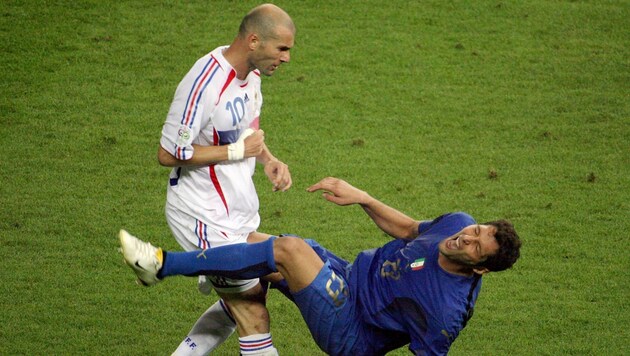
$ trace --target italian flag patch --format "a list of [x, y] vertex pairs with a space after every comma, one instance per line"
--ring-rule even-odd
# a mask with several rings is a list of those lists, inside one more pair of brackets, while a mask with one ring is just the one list
[[415, 260], [411, 265], [410, 264], [412, 270], [415, 271], [422, 269], [424, 267], [425, 259], [423, 258]]

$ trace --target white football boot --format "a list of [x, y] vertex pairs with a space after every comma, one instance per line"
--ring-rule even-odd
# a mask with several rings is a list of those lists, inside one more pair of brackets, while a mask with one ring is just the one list
[[127, 265], [131, 267], [137, 276], [139, 284], [150, 286], [159, 282], [160, 280], [156, 275], [161, 268], [163, 263], [163, 252], [161, 248], [157, 248], [147, 242], [141, 241], [124, 230], [120, 230], [119, 236], [122, 254]]

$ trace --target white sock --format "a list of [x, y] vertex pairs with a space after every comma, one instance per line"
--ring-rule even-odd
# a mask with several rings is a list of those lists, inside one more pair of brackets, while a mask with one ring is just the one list
[[251, 335], [239, 338], [240, 350], [241, 355], [254, 355], [261, 356], [259, 355], [270, 356], [277, 356], [278, 353], [273, 344], [270, 332], [264, 334], [259, 334]]
[[206, 355], [223, 343], [236, 329], [236, 325], [229, 313], [222, 300], [219, 300], [204, 312], [194, 325], [189, 333], [184, 339], [172, 355], [178, 356], [191, 355], [189, 356]]

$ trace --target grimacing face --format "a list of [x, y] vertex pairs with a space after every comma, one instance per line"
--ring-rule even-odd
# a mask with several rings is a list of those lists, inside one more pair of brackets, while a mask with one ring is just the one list
[[290, 61], [290, 50], [294, 45], [294, 32], [287, 28], [281, 26], [276, 29], [276, 35], [275, 37], [262, 40], [260, 44], [252, 54], [250, 58], [251, 66], [257, 69], [263, 74], [270, 77], [281, 64]]
[[486, 260], [488, 256], [491, 256], [498, 252], [499, 246], [494, 236], [496, 229], [493, 225], [487, 225], [473, 224], [464, 228], [459, 232], [441, 241], [439, 245], [439, 250], [442, 255], [453, 262], [465, 265], [473, 266]]

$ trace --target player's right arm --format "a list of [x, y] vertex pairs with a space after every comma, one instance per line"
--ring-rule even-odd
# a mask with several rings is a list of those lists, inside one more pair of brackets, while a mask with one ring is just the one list
[[162, 129], [162, 135], [157, 155], [160, 165], [168, 167], [195, 166], [205, 166], [219, 162], [228, 160], [231, 152], [233, 160], [259, 156], [264, 146], [264, 135], [262, 131], [253, 134], [238, 145], [238, 151], [235, 145], [230, 152], [229, 145], [211, 144], [217, 139], [213, 137], [203, 137], [202, 130], [206, 131], [205, 136], [212, 136], [213, 126], [211, 116], [216, 106], [218, 92], [224, 83], [216, 59], [209, 53], [197, 61], [178, 85], [165, 122]]
[[[228, 145], [218, 146], [205, 146], [196, 144], [192, 144], [193, 148], [193, 155], [189, 159], [183, 160], [177, 158], [172, 154], [160, 145], [158, 151], [158, 160], [161, 165], [167, 167], [196, 166], [203, 166], [219, 162], [228, 160]], [[244, 158], [253, 157], [257, 157], [261, 152], [264, 146], [264, 131], [258, 130], [244, 140]]]
[[161, 165], [167, 167], [194, 166], [199, 166], [206, 165], [228, 159], [227, 146], [204, 146], [194, 145], [194, 154], [190, 159], [184, 160], [178, 159], [161, 146], [159, 146], [158, 153], [158, 160]]

